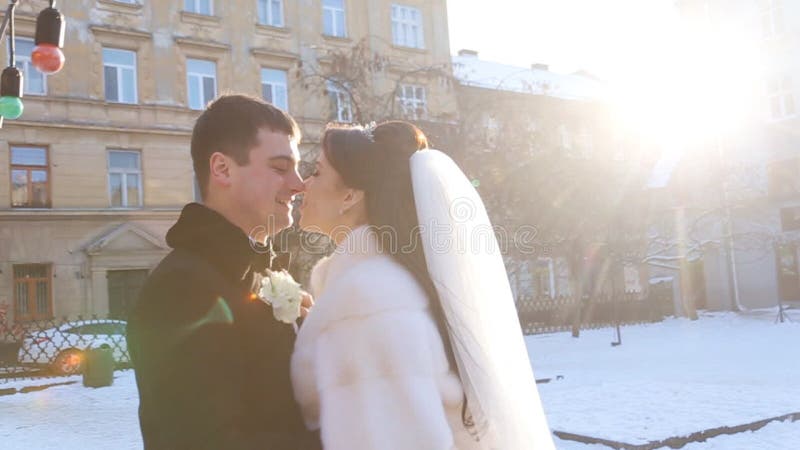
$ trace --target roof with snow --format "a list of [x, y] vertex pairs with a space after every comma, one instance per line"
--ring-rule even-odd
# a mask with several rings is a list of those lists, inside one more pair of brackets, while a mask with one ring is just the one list
[[463, 85], [508, 91], [550, 96], [559, 98], [577, 100], [598, 100], [605, 97], [605, 85], [584, 72], [578, 72], [574, 74], [561, 74], [549, 71], [545, 65], [534, 65], [530, 67], [522, 67], [509, 65], [488, 61], [480, 60], [474, 52], [463, 52], [459, 55], [453, 57], [454, 75]]

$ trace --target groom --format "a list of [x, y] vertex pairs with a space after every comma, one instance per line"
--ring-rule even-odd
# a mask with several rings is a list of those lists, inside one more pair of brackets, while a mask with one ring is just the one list
[[226, 95], [211, 103], [196, 121], [191, 140], [191, 153], [195, 172], [202, 193], [203, 203], [186, 204], [178, 221], [165, 236], [172, 250], [151, 273], [129, 317], [127, 337], [140, 397], [139, 418], [145, 449], [294, 449], [319, 448], [318, 438], [307, 433], [293, 397], [289, 365], [295, 337], [293, 326], [275, 320], [271, 308], [256, 296], [264, 271], [271, 266], [272, 253], [258, 243], [292, 224], [292, 198], [303, 190], [303, 182], [297, 171], [300, 133], [294, 120], [286, 113], [258, 99], [240, 95]]

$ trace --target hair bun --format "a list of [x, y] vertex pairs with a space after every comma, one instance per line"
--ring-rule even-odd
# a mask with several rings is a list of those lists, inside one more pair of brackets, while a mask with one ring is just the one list
[[381, 147], [386, 156], [392, 159], [399, 157], [410, 158], [411, 155], [417, 151], [428, 147], [427, 139], [422, 131], [414, 125], [407, 122], [399, 121], [389, 121], [376, 126], [372, 133], [374, 142]]
[[427, 140], [421, 130], [407, 122], [391, 121], [375, 126], [371, 124], [365, 127], [330, 128], [325, 132], [322, 143], [326, 158], [340, 175], [347, 186], [367, 191], [375, 191], [395, 188], [398, 179], [410, 183], [409, 165], [408, 161], [412, 154], [421, 149], [427, 148]]

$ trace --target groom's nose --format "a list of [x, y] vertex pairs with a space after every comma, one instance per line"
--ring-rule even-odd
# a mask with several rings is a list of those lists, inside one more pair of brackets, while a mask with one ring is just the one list
[[289, 176], [287, 181], [289, 189], [293, 196], [302, 192], [305, 190], [305, 185], [302, 178], [297, 170], [294, 170], [290, 176]]

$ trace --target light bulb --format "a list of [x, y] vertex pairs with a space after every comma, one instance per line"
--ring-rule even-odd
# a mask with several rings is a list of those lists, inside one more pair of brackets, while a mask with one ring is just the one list
[[57, 46], [43, 43], [35, 47], [32, 52], [31, 57], [32, 64], [41, 72], [47, 74], [52, 74], [58, 72], [63, 67], [65, 60], [64, 54]]
[[56, 8], [50, 7], [41, 11], [36, 22], [35, 47], [31, 55], [31, 62], [37, 69], [46, 74], [52, 74], [57, 72], [63, 67], [65, 60], [64, 54], [61, 50], [64, 42], [64, 17]]
[[17, 118], [21, 116], [24, 110], [23, 102], [19, 97], [7, 96], [2, 96], [0, 99], [0, 115], [4, 118], [12, 120]]

